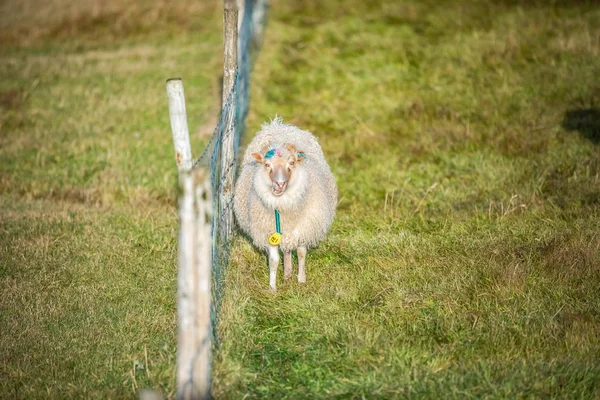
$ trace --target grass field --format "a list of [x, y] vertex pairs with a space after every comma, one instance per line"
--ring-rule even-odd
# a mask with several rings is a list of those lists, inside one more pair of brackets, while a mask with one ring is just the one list
[[[236, 240], [226, 278], [219, 329], [221, 348], [214, 365], [213, 392], [216, 398], [600, 398], [600, 6], [592, 1], [347, 1], [272, 1], [263, 47], [252, 75], [249, 135], [275, 114], [317, 134], [338, 182], [340, 197], [337, 218], [328, 239], [308, 254], [308, 284], [279, 283], [277, 295], [269, 292], [266, 259], [243, 238]], [[168, 77], [183, 76], [194, 151], [198, 156], [217, 118], [221, 67], [221, 4], [186, 0], [172, 6], [162, 1], [124, 2], [6, 0], [0, 8], [0, 398], [133, 398], [142, 387], [156, 388], [173, 399], [176, 346], [176, 175], [164, 83]]]

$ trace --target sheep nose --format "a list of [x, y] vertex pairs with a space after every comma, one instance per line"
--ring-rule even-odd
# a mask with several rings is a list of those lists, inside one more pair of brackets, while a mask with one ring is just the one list
[[283, 189], [284, 185], [285, 187], [286, 181], [278, 181], [276, 182], [275, 182], [277, 186], [279, 189]]

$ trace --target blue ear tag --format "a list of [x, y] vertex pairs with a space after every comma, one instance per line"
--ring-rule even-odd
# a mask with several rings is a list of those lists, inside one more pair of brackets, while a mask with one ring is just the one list
[[304, 153], [300, 152], [297, 153], [298, 156], [306, 159], [306, 155]]

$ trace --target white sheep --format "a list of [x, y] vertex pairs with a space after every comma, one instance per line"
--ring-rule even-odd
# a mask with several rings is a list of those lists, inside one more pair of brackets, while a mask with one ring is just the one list
[[[292, 274], [292, 251], [297, 249], [298, 261], [298, 283], [306, 283], [305, 265], [307, 249], [317, 245], [324, 239], [332, 224], [335, 214], [338, 193], [335, 179], [325, 159], [321, 148], [316, 138], [309, 132], [284, 123], [281, 119], [276, 117], [271, 123], [265, 123], [247, 148], [242, 162], [240, 174], [235, 188], [234, 209], [238, 224], [242, 231], [249, 235], [256, 246], [267, 251], [269, 259], [269, 280], [271, 289], [276, 290], [276, 278], [280, 257], [278, 248], [280, 247], [284, 255], [284, 279], [289, 279]], [[277, 218], [280, 222], [279, 237], [277, 233]]]

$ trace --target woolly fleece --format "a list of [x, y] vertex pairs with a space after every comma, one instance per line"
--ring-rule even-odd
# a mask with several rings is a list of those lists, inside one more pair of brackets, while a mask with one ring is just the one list
[[[234, 210], [237, 222], [242, 231], [248, 234], [257, 247], [265, 250], [269, 248], [268, 238], [275, 230], [275, 207], [280, 211], [282, 238], [280, 248], [284, 251], [294, 250], [300, 246], [314, 247], [324, 239], [332, 224], [335, 214], [338, 194], [335, 179], [325, 159], [320, 145], [315, 137], [309, 132], [284, 123], [281, 118], [276, 118], [269, 123], [265, 123], [246, 149], [234, 193]], [[262, 164], [256, 161], [250, 154], [255, 153], [263, 154], [274, 144], [282, 145], [291, 144], [296, 146], [297, 151], [304, 153], [306, 157], [296, 168], [297, 178], [303, 172], [309, 181], [304, 192], [294, 193], [290, 192], [295, 176], [292, 175], [289, 189], [281, 196], [277, 197], [269, 193], [258, 194], [254, 184], [255, 174], [262, 173]]]

